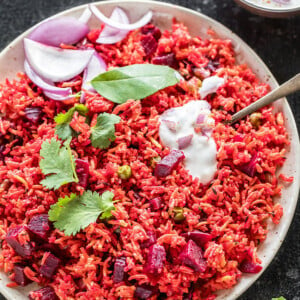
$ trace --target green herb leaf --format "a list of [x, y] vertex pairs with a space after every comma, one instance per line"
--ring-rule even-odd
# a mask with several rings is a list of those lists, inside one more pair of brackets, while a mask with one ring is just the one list
[[75, 169], [75, 161], [70, 148], [70, 139], [66, 141], [62, 147], [61, 146], [60, 142], [52, 138], [49, 143], [49, 140], [43, 142], [40, 152], [40, 156], [44, 158], [40, 161], [39, 165], [44, 175], [50, 175], [40, 182], [42, 185], [49, 189], [57, 189], [61, 186], [68, 183], [73, 182], [78, 182], [77, 175]]
[[113, 126], [121, 121], [120, 117], [114, 114], [103, 113], [98, 115], [96, 125], [92, 128], [91, 133], [91, 138], [92, 146], [97, 148], [104, 149], [108, 148], [110, 145], [115, 139], [115, 126]]
[[272, 300], [286, 300], [286, 298], [285, 298], [282, 296], [278, 298], [272, 298]]
[[81, 104], [76, 104], [75, 106], [71, 108], [65, 113], [59, 113], [54, 119], [57, 125], [56, 124], [56, 129], [55, 133], [57, 134], [59, 138], [65, 140], [68, 138], [76, 135], [76, 133], [71, 127], [69, 124], [72, 120], [73, 116], [76, 110], [80, 115], [86, 116], [88, 112], [88, 108], [85, 105]]
[[139, 100], [137, 99], [142, 99], [166, 87], [174, 85], [179, 82], [177, 71], [167, 66], [148, 64], [136, 64], [114, 69], [103, 73], [94, 78], [91, 82], [92, 85], [100, 95], [116, 103], [123, 103], [130, 99]]
[[56, 204], [52, 205], [48, 213], [49, 217], [49, 220], [54, 222], [54, 227], [60, 230], [64, 231], [65, 235], [74, 235], [91, 224], [97, 221], [98, 217], [101, 215], [100, 219], [105, 219], [111, 217], [111, 211], [115, 209], [113, 202], [114, 193], [107, 191], [100, 196], [97, 192], [85, 191], [82, 196], [78, 196], [74, 194], [71, 194], [70, 197], [59, 198]]

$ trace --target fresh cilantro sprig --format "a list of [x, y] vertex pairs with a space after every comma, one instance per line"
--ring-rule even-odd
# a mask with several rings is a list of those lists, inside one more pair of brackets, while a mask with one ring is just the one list
[[103, 113], [98, 115], [96, 124], [93, 128], [92, 126], [91, 134], [91, 138], [92, 146], [97, 148], [104, 149], [108, 148], [112, 142], [116, 139], [115, 134], [115, 124], [119, 123], [121, 119], [120, 118], [120, 117], [114, 114]]
[[57, 124], [55, 128], [56, 129], [55, 133], [59, 136], [58, 137], [65, 141], [68, 138], [76, 135], [76, 132], [72, 129], [70, 125], [69, 125], [72, 120], [73, 116], [76, 110], [80, 115], [86, 116], [88, 112], [88, 108], [85, 105], [81, 104], [76, 104], [75, 106], [71, 108], [65, 113], [59, 113], [54, 119], [56, 123]]
[[115, 209], [113, 204], [114, 192], [107, 191], [100, 195], [97, 192], [87, 191], [80, 196], [72, 194], [63, 198], [59, 198], [56, 204], [52, 205], [48, 213], [49, 217], [49, 220], [54, 222], [55, 227], [69, 236], [74, 235], [91, 224], [97, 221], [97, 220], [100, 215], [100, 219], [106, 219], [112, 216], [111, 211]]
[[39, 165], [44, 175], [49, 175], [40, 182], [45, 187], [49, 189], [57, 189], [61, 186], [68, 183], [73, 182], [78, 182], [78, 178], [75, 169], [75, 160], [72, 154], [70, 146], [70, 138], [62, 145], [59, 141], [53, 138], [49, 142], [49, 140], [44, 141], [41, 147], [40, 154], [42, 158]]

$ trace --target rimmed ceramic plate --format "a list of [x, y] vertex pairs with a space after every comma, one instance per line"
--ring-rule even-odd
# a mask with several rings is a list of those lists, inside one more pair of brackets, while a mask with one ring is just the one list
[[[109, 15], [114, 7], [118, 5], [127, 11], [132, 21], [139, 19], [142, 15], [150, 9], [154, 12], [153, 21], [162, 29], [166, 29], [170, 28], [173, 17], [187, 26], [193, 36], [199, 35], [204, 38], [207, 37], [207, 29], [213, 29], [220, 38], [232, 40], [237, 56], [238, 63], [247, 63], [262, 81], [266, 82], [273, 88], [278, 86], [277, 82], [266, 66], [250, 47], [231, 31], [219, 23], [204, 15], [188, 9], [170, 4], [143, 0], [139, 1], [129, 0], [124, 1], [106, 1], [95, 3], [105, 14]], [[259, 248], [258, 254], [262, 261], [263, 270], [265, 270], [274, 257], [283, 241], [293, 217], [298, 197], [300, 173], [300, 150], [299, 139], [295, 122], [291, 111], [286, 99], [281, 99], [275, 103], [275, 109], [283, 111], [285, 118], [285, 122], [291, 143], [290, 148], [287, 154], [287, 159], [280, 171], [289, 176], [294, 176], [294, 182], [283, 189], [282, 195], [279, 200], [284, 210], [284, 215], [280, 224], [276, 226], [270, 224], [268, 236], [266, 240]], [[31, 28], [16, 39], [6, 48], [0, 53], [0, 81], [4, 81], [7, 78], [14, 79], [16, 73], [23, 70], [24, 57], [22, 40], [31, 32], [33, 28]], [[261, 274], [261, 273], [253, 275], [244, 275], [237, 285], [231, 289], [220, 291], [217, 300], [231, 300], [235, 299], [243, 293], [246, 289], [250, 287]], [[6, 284], [10, 281], [4, 273], [0, 273], [0, 292], [10, 300], [16, 300], [27, 299], [28, 291], [35, 288], [31, 285], [25, 288], [7, 288]], [[87, 5], [83, 5], [65, 11], [51, 18], [54, 18], [66, 15], [70, 16], [79, 17]], [[94, 19], [90, 19], [91, 29], [100, 23]]]

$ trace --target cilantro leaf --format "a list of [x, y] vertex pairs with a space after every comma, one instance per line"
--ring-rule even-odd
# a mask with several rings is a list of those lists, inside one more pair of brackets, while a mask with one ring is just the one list
[[42, 185], [49, 189], [53, 188], [56, 189], [65, 184], [72, 182], [78, 182], [77, 175], [75, 169], [75, 161], [70, 148], [70, 140], [67, 140], [61, 148], [61, 143], [53, 138], [49, 141], [49, 140], [43, 142], [40, 152], [40, 156], [43, 157], [40, 162], [39, 165], [44, 175], [50, 175], [40, 182]]
[[98, 218], [101, 214], [101, 219], [103, 219], [111, 217], [111, 210], [115, 210], [112, 200], [114, 196], [114, 193], [107, 191], [100, 196], [97, 192], [87, 191], [82, 194], [82, 197], [71, 193], [70, 197], [60, 198], [56, 204], [52, 205], [48, 213], [49, 217], [49, 220], [54, 222], [54, 227], [60, 230], [64, 231], [65, 235], [74, 235], [91, 224], [97, 221]]
[[98, 115], [96, 124], [92, 129], [91, 138], [92, 146], [97, 148], [104, 149], [108, 148], [110, 145], [115, 139], [115, 126], [113, 126], [121, 121], [120, 117], [114, 114], [103, 113]]
[[56, 133], [60, 139], [66, 140], [69, 137], [75, 136], [76, 132], [73, 130], [69, 124], [72, 120], [73, 116], [76, 110], [80, 115], [86, 116], [88, 112], [88, 108], [85, 105], [81, 104], [76, 104], [75, 106], [71, 108], [65, 113], [59, 113], [54, 119], [57, 125], [56, 126]]
[[285, 298], [283, 296], [276, 298], [272, 298], [272, 300], [286, 300], [286, 298]]

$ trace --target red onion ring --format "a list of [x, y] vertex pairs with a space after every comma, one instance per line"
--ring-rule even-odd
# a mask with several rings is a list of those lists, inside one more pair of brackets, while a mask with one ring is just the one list
[[81, 16], [78, 18], [78, 22], [79, 21], [86, 24], [86, 22], [87, 24], [92, 14], [89, 8], [87, 7], [83, 12]]

